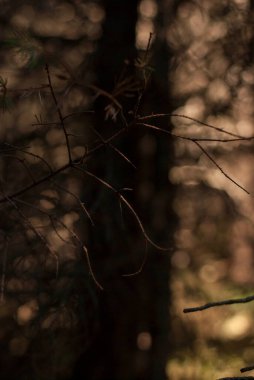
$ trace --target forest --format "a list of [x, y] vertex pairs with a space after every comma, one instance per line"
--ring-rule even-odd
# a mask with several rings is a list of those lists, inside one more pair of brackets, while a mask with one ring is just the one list
[[0, 60], [0, 376], [3, 380], [207, 380], [254, 379], [253, 319], [254, 305], [254, 255], [253, 147], [254, 133], [254, 2], [249, 0], [63, 0], [2, 0], [0, 10], [1, 39]]

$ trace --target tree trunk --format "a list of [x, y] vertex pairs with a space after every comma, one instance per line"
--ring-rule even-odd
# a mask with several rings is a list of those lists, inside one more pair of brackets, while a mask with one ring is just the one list
[[[91, 247], [96, 247], [92, 254], [97, 272], [105, 290], [99, 294], [100, 314], [100, 327], [97, 337], [78, 365], [74, 380], [84, 377], [94, 380], [166, 380], [165, 369], [169, 351], [169, 305], [170, 301], [169, 286], [170, 261], [169, 254], [148, 248], [148, 255], [142, 272], [132, 277], [123, 277], [122, 274], [137, 270], [145, 254], [144, 238], [134, 225], [135, 221], [124, 214], [126, 218], [126, 230], [122, 229], [118, 203], [107, 191], [102, 190], [94, 201], [98, 206], [94, 207], [98, 215], [96, 228], [90, 233]], [[121, 187], [132, 185], [135, 190], [128, 198], [147, 229], [152, 232], [153, 238], [156, 242], [172, 246], [175, 226], [175, 218], [171, 207], [175, 189], [169, 184], [168, 175], [169, 168], [173, 161], [173, 143], [146, 131], [140, 132], [137, 128], [118, 142], [117, 147], [128, 157], [132, 159], [138, 168], [136, 172], [129, 168], [107, 148], [96, 159], [93, 166], [99, 176], [114, 186]], [[106, 17], [102, 36], [95, 59], [97, 72], [98, 87], [110, 93], [126, 60], [133, 62], [136, 56], [135, 45], [135, 33], [138, 1], [122, 0], [105, 1]], [[160, 2], [157, 26], [158, 37], [156, 41], [153, 64], [155, 71], [139, 112], [148, 114], [154, 112], [169, 112], [168, 66], [169, 54], [165, 39], [165, 21], [163, 17], [164, 10]], [[111, 102], [107, 97], [98, 99], [96, 106], [97, 121], [96, 128], [102, 134], [108, 134], [112, 130], [123, 127], [123, 122], [119, 114], [116, 121], [105, 120], [105, 107]], [[133, 116], [127, 111], [133, 111], [135, 100], [122, 97], [121, 101], [127, 120]], [[145, 153], [148, 139], [156, 147], [152, 153]], [[135, 66], [130, 64], [125, 72], [126, 78], [134, 74]], [[154, 187], [154, 192], [148, 190]]]

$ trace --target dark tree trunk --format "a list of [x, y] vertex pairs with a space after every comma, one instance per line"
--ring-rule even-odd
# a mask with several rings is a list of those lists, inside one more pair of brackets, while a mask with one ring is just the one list
[[[146, 379], [155, 380], [163, 380], [168, 379], [165, 370], [166, 364], [172, 349], [170, 339], [170, 318], [169, 314], [170, 300], [169, 286], [170, 282], [170, 258], [174, 245], [174, 236], [177, 220], [172, 207], [175, 192], [175, 188], [169, 181], [169, 172], [174, 163], [174, 147], [172, 139], [165, 139], [163, 135], [156, 135], [150, 132], [148, 136], [153, 139], [156, 147], [154, 154], [142, 162], [148, 169], [143, 171], [143, 177], [139, 180], [148, 183], [155, 184], [155, 190], [145, 202], [140, 199], [138, 204], [143, 206], [143, 215], [146, 211], [146, 220], [153, 230], [154, 240], [172, 248], [166, 253], [153, 250], [144, 275], [146, 284], [148, 313], [150, 318], [148, 329], [151, 333], [153, 342], [151, 351], [147, 357]], [[154, 73], [144, 101], [142, 113], [170, 113], [174, 108], [174, 104], [170, 96], [169, 80], [168, 76], [171, 53], [166, 40], [167, 28], [172, 20], [174, 12], [174, 1], [158, 0], [158, 11], [155, 28], [156, 32], [156, 38], [153, 50], [153, 61]], [[168, 118], [153, 121], [159, 127], [170, 130], [171, 126]]]
[[[100, 314], [100, 325], [97, 337], [90, 348], [81, 359], [77, 367], [75, 379], [84, 378], [91, 380], [166, 380], [165, 368], [169, 352], [169, 305], [170, 301], [169, 286], [170, 261], [169, 254], [149, 248], [146, 263], [142, 272], [134, 277], [122, 277], [123, 273], [136, 271], [143, 259], [145, 248], [144, 240], [132, 217], [126, 220], [126, 230], [122, 228], [118, 202], [107, 191], [103, 190], [96, 195], [94, 210], [99, 214], [96, 220], [97, 227], [90, 233], [93, 260], [98, 276], [104, 287], [104, 291], [99, 294]], [[152, 231], [153, 239], [159, 243], [172, 246], [175, 221], [171, 208], [174, 190], [168, 180], [168, 170], [173, 161], [173, 146], [171, 142], [147, 132], [133, 129], [130, 134], [116, 142], [119, 149], [134, 161], [138, 168], [136, 172], [129, 168], [107, 148], [98, 156], [93, 164], [96, 171], [101, 177], [116, 187], [124, 187], [131, 184], [135, 190], [128, 198], [149, 231]], [[133, 63], [136, 56], [135, 43], [135, 33], [138, 1], [120, 0], [105, 1], [106, 17], [102, 36], [95, 59], [97, 73], [98, 87], [110, 93], [114, 87], [126, 60], [132, 63], [124, 68], [126, 77], [134, 75], [135, 67]], [[155, 44], [153, 64], [155, 71], [146, 94], [143, 98], [139, 112], [148, 114], [154, 112], [169, 112], [168, 66], [169, 60], [169, 53], [164, 36], [165, 28], [164, 10], [160, 2], [157, 23], [158, 38]], [[116, 121], [105, 120], [105, 108], [111, 101], [106, 98], [99, 98], [96, 105], [97, 117], [96, 128], [102, 134], [107, 134], [114, 129], [123, 128], [123, 120], [118, 116]], [[133, 98], [124, 98], [120, 100], [125, 113], [126, 119], [130, 120], [135, 102]], [[155, 151], [147, 154], [141, 146], [146, 145], [147, 137], [155, 146]], [[148, 189], [154, 187], [149, 196], [144, 196]], [[159, 126], [169, 126], [167, 121]], [[149, 337], [152, 341], [149, 348]]]

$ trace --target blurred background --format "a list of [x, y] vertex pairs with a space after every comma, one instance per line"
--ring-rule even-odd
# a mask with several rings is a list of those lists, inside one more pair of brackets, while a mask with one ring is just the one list
[[[239, 375], [239, 368], [254, 364], [253, 335], [252, 327], [254, 307], [251, 303], [218, 308], [185, 315], [182, 309], [214, 301], [251, 295], [253, 284], [253, 209], [252, 140], [241, 140], [236, 136], [253, 137], [253, 99], [254, 3], [249, 0], [198, 1], [168, 0], [136, 0], [8, 1], [2, 0], [0, 10], [1, 37], [0, 62], [0, 169], [1, 214], [0, 221], [0, 371], [2, 379], [74, 380], [207, 380]], [[68, 149], [62, 123], [66, 130], [72, 158], [81, 170], [70, 168], [62, 169], [68, 162]], [[132, 123], [137, 116], [156, 115], [144, 125]], [[170, 248], [163, 252], [149, 243], [144, 232], [158, 245]], [[123, 195], [135, 212], [119, 201], [118, 193]], [[111, 145], [104, 142], [116, 133]], [[61, 113], [59, 118], [52, 90]], [[144, 223], [141, 229], [136, 215]]]

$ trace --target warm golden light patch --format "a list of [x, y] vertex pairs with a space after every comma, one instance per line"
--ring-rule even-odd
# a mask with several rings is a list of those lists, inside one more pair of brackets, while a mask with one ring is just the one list
[[153, 0], [142, 0], [140, 3], [139, 7], [139, 11], [142, 17], [150, 18], [154, 18], [156, 16], [158, 8], [156, 2]]
[[217, 103], [226, 103], [229, 101], [230, 95], [229, 90], [225, 82], [219, 79], [216, 79], [210, 83], [208, 88], [207, 95], [208, 98], [210, 102]]
[[17, 317], [17, 321], [19, 325], [24, 325], [28, 323], [33, 319], [34, 319], [38, 311], [38, 305], [37, 300], [34, 299], [18, 307], [16, 317]]
[[142, 0], [140, 3], [138, 10], [139, 12], [139, 17], [138, 21], [136, 25], [136, 45], [137, 49], [146, 50], [149, 39], [150, 34], [154, 32], [154, 23], [153, 21], [156, 16], [157, 12], [157, 5], [155, 1], [153, 0]]
[[55, 204], [52, 202], [46, 199], [41, 199], [39, 203], [40, 207], [44, 209], [45, 210], [51, 210], [55, 208]]
[[251, 315], [248, 314], [250, 313], [245, 312], [241, 312], [225, 320], [221, 327], [221, 332], [220, 332], [224, 340], [225, 339], [238, 340], [243, 338], [243, 337], [248, 335], [249, 332], [252, 327], [253, 321]]
[[147, 46], [149, 38], [150, 33], [152, 33], [154, 32], [154, 28], [153, 21], [148, 19], [138, 20], [136, 27], [136, 46], [138, 49], [145, 50]]

